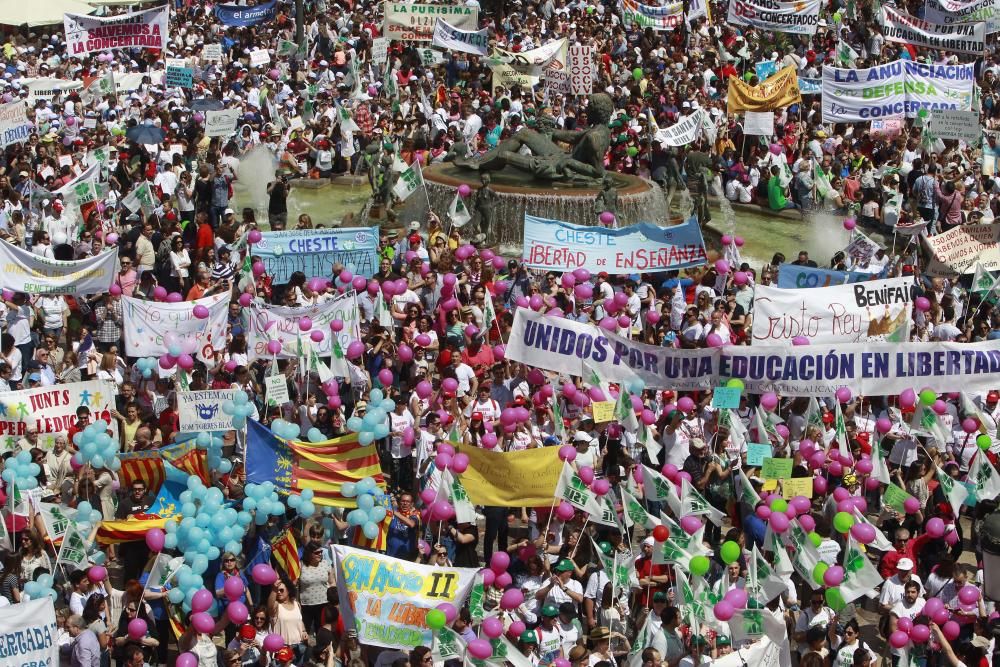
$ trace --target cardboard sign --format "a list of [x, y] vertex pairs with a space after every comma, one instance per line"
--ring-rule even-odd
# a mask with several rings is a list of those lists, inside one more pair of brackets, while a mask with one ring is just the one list
[[193, 88], [193, 78], [194, 70], [190, 67], [167, 67], [165, 75], [165, 83], [166, 87], [178, 87], [188, 89]]
[[614, 413], [615, 401], [599, 401], [592, 403], [592, 415], [595, 423], [602, 423], [612, 421], [614, 418]]
[[738, 409], [742, 391], [739, 387], [730, 387], [723, 386], [713, 388], [712, 407], [720, 409]]
[[933, 136], [939, 139], [952, 139], [965, 141], [969, 143], [977, 143], [981, 138], [981, 129], [978, 112], [947, 109], [941, 109], [931, 111], [930, 126], [929, 130]]
[[764, 465], [764, 461], [772, 456], [773, 452], [771, 445], [767, 444], [752, 443], [748, 443], [747, 448], [747, 465], [751, 467], [760, 467]]
[[201, 56], [204, 61], [222, 61], [222, 51], [221, 44], [205, 44], [202, 49]]
[[765, 479], [778, 479], [783, 480], [790, 479], [792, 475], [793, 460], [786, 458], [777, 458], [765, 457], [763, 461], [762, 470], [762, 477]]
[[267, 376], [264, 381], [268, 406], [280, 406], [291, 401], [287, 385], [287, 378], [283, 375]]
[[570, 78], [571, 95], [588, 95], [592, 92], [595, 73], [593, 53], [593, 47], [589, 46], [573, 45], [568, 48], [568, 66]]
[[804, 478], [791, 478], [782, 480], [782, 492], [783, 498], [787, 499], [799, 496], [803, 496], [811, 499], [813, 496], [813, 477], [806, 477]]
[[774, 134], [774, 111], [763, 111], [757, 112], [749, 111], [745, 113], [744, 134], [756, 136], [769, 136]]
[[890, 507], [900, 514], [906, 514], [904, 504], [912, 496], [900, 487], [891, 482], [886, 488], [883, 494], [883, 503], [886, 507]]
[[271, 60], [268, 51], [264, 49], [258, 49], [250, 52], [250, 64], [255, 67], [267, 65]]

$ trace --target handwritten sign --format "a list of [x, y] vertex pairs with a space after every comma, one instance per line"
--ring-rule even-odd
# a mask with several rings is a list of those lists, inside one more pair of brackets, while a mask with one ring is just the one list
[[193, 68], [189, 67], [177, 67], [173, 66], [166, 69], [165, 78], [165, 83], [167, 87], [177, 87], [189, 89], [193, 87]]
[[900, 487], [890, 482], [883, 494], [883, 504], [901, 514], [905, 514], [906, 512], [904, 505], [907, 500], [912, 496]]
[[813, 477], [805, 477], [803, 478], [791, 478], [782, 480], [782, 493], [784, 498], [787, 499], [799, 496], [803, 496], [811, 499], [813, 496]]
[[738, 409], [742, 390], [738, 387], [728, 387], [722, 386], [713, 389], [712, 407], [720, 409]]
[[253, 51], [249, 54], [250, 58], [249, 58], [251, 66], [257, 67], [267, 65], [271, 61], [269, 53], [266, 49], [258, 49]]
[[748, 443], [747, 448], [747, 465], [751, 467], [760, 467], [764, 464], [764, 460], [771, 457], [773, 453], [771, 445], [766, 444]]
[[783, 480], [790, 479], [792, 475], [793, 460], [786, 458], [777, 458], [767, 457], [763, 459], [762, 472], [763, 479], [770, 479]]
[[204, 61], [222, 61], [222, 51], [221, 44], [216, 43], [214, 44], [206, 44], [203, 46], [201, 56]]
[[280, 406], [291, 401], [287, 385], [287, 379], [283, 374], [265, 377], [265, 385], [267, 401], [269, 406]]
[[592, 415], [595, 423], [602, 423], [611, 421], [614, 417], [614, 413], [615, 401], [599, 401], [592, 403]]

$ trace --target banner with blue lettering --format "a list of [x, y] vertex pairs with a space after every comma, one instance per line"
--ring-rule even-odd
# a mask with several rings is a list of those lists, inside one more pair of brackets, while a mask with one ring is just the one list
[[263, 233], [261, 241], [252, 248], [253, 256], [261, 259], [275, 284], [286, 284], [295, 271], [302, 271], [307, 279], [313, 277], [330, 278], [334, 264], [343, 264], [352, 274], [369, 277], [378, 271], [378, 227], [342, 228], [291, 230]]
[[790, 264], [780, 264], [778, 271], [777, 287], [784, 289], [828, 287], [865, 281], [874, 278], [874, 274], [868, 273], [815, 268]]
[[257, 25], [273, 19], [276, 14], [277, 0], [272, 0], [263, 4], [252, 6], [245, 6], [220, 4], [215, 6], [215, 16], [224, 25], [232, 27], [245, 27]]
[[824, 123], [848, 122], [862, 122], [880, 118], [901, 116], [916, 117], [921, 109], [935, 110], [940, 109], [970, 111], [973, 97], [974, 67], [972, 63], [960, 65], [944, 65], [917, 63], [907, 60], [899, 60], [872, 68], [846, 69], [824, 66], [822, 74], [822, 118]]
[[60, 663], [58, 634], [59, 629], [56, 623], [54, 604], [50, 597], [46, 596], [39, 599], [10, 605], [0, 608], [0, 643], [3, 647], [3, 664], [23, 666], [34, 665], [54, 666]]
[[817, 95], [821, 94], [821, 79], [817, 78], [808, 78], [799, 76], [798, 79], [799, 90], [802, 95]]
[[590, 368], [609, 381], [622, 383], [640, 377], [649, 388], [679, 390], [706, 390], [723, 384], [730, 378], [740, 378], [748, 392], [776, 391], [786, 396], [829, 396], [841, 387], [848, 387], [857, 395], [891, 395], [909, 388], [928, 388], [938, 393], [962, 390], [973, 393], [989, 391], [995, 387], [995, 374], [1000, 373], [1000, 340], [975, 343], [910, 343], [902, 347], [897, 343], [822, 343], [805, 346], [775, 345], [732, 346], [688, 350], [648, 345], [611, 334], [595, 326], [517, 308], [506, 351], [507, 358], [554, 372], [582, 376]]
[[627, 227], [612, 229], [597, 226], [577, 225], [561, 221], [541, 218], [526, 214], [524, 226], [524, 264], [530, 268], [563, 272], [583, 268], [594, 273], [625, 274], [673, 270], [705, 264], [707, 260], [704, 241], [697, 219], [693, 217], [679, 225], [661, 227], [648, 223], [640, 223]]

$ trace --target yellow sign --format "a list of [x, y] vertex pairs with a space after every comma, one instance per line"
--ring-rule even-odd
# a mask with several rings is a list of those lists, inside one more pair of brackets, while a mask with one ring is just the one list
[[529, 88], [537, 84], [540, 80], [540, 76], [520, 72], [511, 66], [506, 64], [499, 63], [492, 66], [492, 89], [494, 92], [499, 88], [509, 89], [517, 84], [523, 88]]
[[729, 114], [747, 111], [768, 111], [789, 106], [802, 101], [797, 78], [797, 70], [793, 65], [784, 68], [757, 86], [751, 86], [737, 77], [730, 77], [729, 82], [727, 101], [727, 110]]
[[813, 496], [813, 477], [808, 477], [804, 478], [792, 478], [781, 480], [783, 498], [787, 499], [799, 496], [803, 496], [811, 499]]
[[600, 401], [591, 403], [593, 419], [595, 423], [605, 423], [613, 420], [614, 416], [615, 401]]
[[774, 491], [778, 488], [778, 479], [767, 479], [763, 481], [762, 490], [767, 492]]
[[461, 475], [461, 480], [471, 501], [477, 505], [501, 507], [551, 506], [562, 467], [558, 457], [558, 447], [547, 447], [515, 452], [495, 452], [473, 447], [461, 447], [460, 451], [468, 455], [470, 461], [468, 469]]

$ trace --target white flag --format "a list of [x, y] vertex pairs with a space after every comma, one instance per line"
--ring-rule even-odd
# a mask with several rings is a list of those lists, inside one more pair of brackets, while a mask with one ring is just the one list
[[1000, 475], [992, 463], [982, 450], [978, 450], [975, 454], [969, 470], [968, 481], [975, 483], [975, 495], [977, 501], [994, 500], [1000, 493]]
[[709, 503], [685, 478], [682, 482], [681, 505], [681, 516], [693, 515], [698, 516], [703, 515], [718, 526], [722, 526], [724, 514]]
[[878, 571], [865, 555], [857, 541], [849, 535], [847, 539], [846, 549], [843, 560], [845, 573], [845, 577], [840, 585], [840, 591], [845, 601], [849, 603], [873, 590], [884, 581]]
[[456, 194], [449, 207], [448, 215], [454, 227], [461, 228], [471, 220], [471, 215], [461, 196]]
[[953, 510], [953, 514], [956, 518], [959, 517], [961, 508], [968, 496], [968, 491], [966, 487], [952, 479], [949, 475], [935, 465], [936, 473], [936, 477], [942, 490], [949, 502]]
[[414, 161], [409, 167], [400, 174], [396, 183], [393, 188], [393, 193], [400, 201], [404, 201], [412, 194], [423, 187], [423, 181], [422, 174], [419, 162]]

